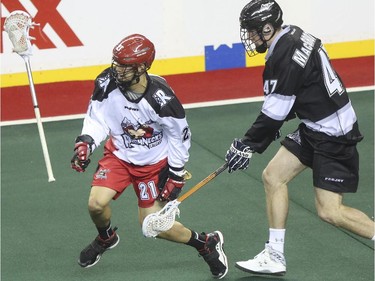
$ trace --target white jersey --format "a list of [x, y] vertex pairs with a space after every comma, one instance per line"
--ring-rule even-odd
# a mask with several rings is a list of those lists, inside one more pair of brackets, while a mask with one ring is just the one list
[[93, 150], [109, 136], [117, 150], [113, 152], [118, 158], [132, 164], [144, 166], [156, 163], [163, 159], [168, 158], [168, 164], [173, 168], [183, 168], [189, 157], [189, 150], [191, 143], [191, 133], [186, 118], [184, 109], [173, 91], [162, 77], [151, 75], [147, 75], [148, 84], [145, 92], [138, 100], [130, 100], [119, 90], [108, 68], [101, 73], [95, 80], [95, 87], [83, 125], [82, 134], [90, 135], [94, 140], [95, 144]]

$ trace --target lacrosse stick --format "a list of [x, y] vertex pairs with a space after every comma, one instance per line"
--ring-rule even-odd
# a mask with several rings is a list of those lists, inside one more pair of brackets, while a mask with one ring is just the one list
[[33, 26], [38, 24], [33, 23], [30, 15], [23, 11], [17, 10], [9, 14], [4, 23], [4, 28], [8, 35], [13, 45], [13, 51], [22, 57], [25, 63], [26, 67], [34, 109], [36, 119], [41, 143], [48, 176], [48, 182], [56, 181], [55, 180], [53, 173], [49, 155], [45, 136], [41, 119], [41, 117], [34, 86], [30, 64], [29, 56], [32, 55], [32, 48], [30, 40], [35, 38], [29, 37], [29, 31], [30, 27], [33, 28]]
[[142, 232], [145, 237], [155, 237], [162, 232], [169, 230], [174, 224], [176, 215], [179, 216], [180, 212], [178, 206], [185, 200], [193, 194], [212, 180], [227, 168], [227, 163], [225, 163], [201, 181], [184, 194], [179, 198], [169, 202], [159, 211], [155, 213], [149, 214], [144, 220], [142, 226]]

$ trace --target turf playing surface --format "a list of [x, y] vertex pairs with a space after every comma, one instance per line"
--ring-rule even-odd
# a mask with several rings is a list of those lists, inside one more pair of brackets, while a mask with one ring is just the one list
[[[119, 226], [120, 244], [115, 249], [104, 254], [101, 261], [92, 268], [83, 270], [76, 263], [80, 250], [95, 238], [96, 232], [90, 220], [86, 207], [91, 175], [101, 154], [101, 148], [94, 153], [91, 165], [86, 173], [79, 174], [70, 169], [70, 161], [74, 139], [80, 132], [82, 120], [44, 123], [56, 182], [48, 184], [36, 124], [12, 126], [1, 128], [1, 280], [6, 281], [49, 281], [150, 280], [157, 281], [212, 280], [207, 266], [192, 248], [164, 241], [144, 238], [137, 220], [137, 206], [134, 191], [130, 187], [117, 201], [113, 202], [113, 224]], [[248, 280], [331, 281], [374, 280], [374, 244], [323, 222], [316, 215], [311, 184], [311, 171], [306, 171], [290, 184], [290, 206], [286, 240], [287, 275], [281, 278], [263, 277], [247, 274], [234, 267], [234, 262], [252, 257], [262, 250], [268, 235], [264, 204], [265, 197], [261, 181], [261, 172], [279, 146], [276, 141], [264, 154], [253, 156], [249, 170], [232, 174], [223, 173], [181, 204], [181, 222], [195, 230], [208, 232], [219, 229], [223, 232], [230, 267], [226, 280]], [[260, 111], [260, 102], [186, 110], [193, 136], [190, 162], [186, 165], [194, 177], [185, 186], [186, 191], [222, 164], [225, 153], [234, 137], [241, 137]], [[359, 144], [361, 178], [358, 193], [345, 195], [344, 200], [346, 204], [360, 209], [370, 216], [374, 215], [374, 91], [350, 94], [360, 122], [360, 128], [366, 138]], [[282, 129], [283, 136], [298, 126], [296, 120], [285, 124]]]

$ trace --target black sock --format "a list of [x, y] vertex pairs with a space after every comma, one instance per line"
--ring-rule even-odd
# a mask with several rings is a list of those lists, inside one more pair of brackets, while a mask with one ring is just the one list
[[205, 250], [204, 246], [206, 241], [206, 237], [205, 233], [198, 234], [197, 232], [191, 230], [191, 236], [190, 240], [185, 244], [193, 247], [196, 248], [199, 253], [202, 254], [206, 251]]
[[108, 239], [113, 235], [114, 231], [112, 228], [111, 223], [109, 223], [107, 227], [97, 227], [97, 229], [99, 233], [100, 238], [104, 240], [106, 240]]

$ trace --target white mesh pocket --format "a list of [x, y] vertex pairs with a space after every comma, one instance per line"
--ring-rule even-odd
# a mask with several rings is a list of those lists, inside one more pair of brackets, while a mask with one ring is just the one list
[[13, 45], [13, 51], [21, 55], [31, 55], [31, 46], [30, 39], [33, 39], [29, 35], [29, 29], [32, 25], [31, 17], [26, 13], [22, 11], [14, 11], [7, 17], [4, 24], [4, 28], [8, 35]]

